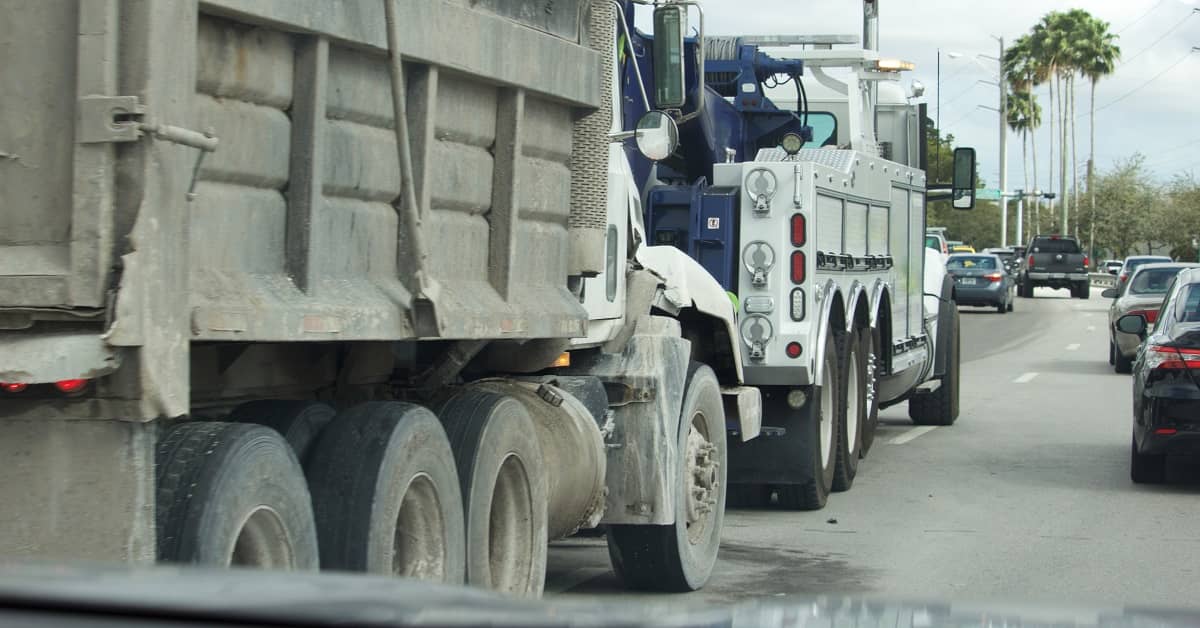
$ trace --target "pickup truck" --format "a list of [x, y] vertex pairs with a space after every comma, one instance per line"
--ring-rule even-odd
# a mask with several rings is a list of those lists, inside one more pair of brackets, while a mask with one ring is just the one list
[[1056, 288], [1069, 288], [1072, 297], [1087, 299], [1090, 295], [1089, 275], [1087, 270], [1089, 262], [1088, 256], [1083, 252], [1077, 239], [1069, 236], [1053, 235], [1037, 235], [1032, 238], [1026, 249], [1027, 256], [1026, 265], [1020, 277], [1018, 292], [1021, 297], [1034, 298], [1034, 287], [1045, 286]]

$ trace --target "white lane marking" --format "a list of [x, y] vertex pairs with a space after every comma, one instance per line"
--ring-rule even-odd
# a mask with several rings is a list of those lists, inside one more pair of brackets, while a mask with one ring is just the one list
[[904, 433], [896, 437], [889, 441], [889, 444], [896, 445], [907, 443], [935, 429], [938, 426], [920, 426], [911, 428]]
[[1075, 351], [1079, 349], [1081, 345], [1077, 343], [1073, 343], [1066, 346], [1066, 350], [1069, 351]]
[[1027, 372], [1014, 379], [1012, 383], [1027, 383], [1034, 379], [1038, 374], [1037, 372]]
[[1088, 331], [1095, 331], [1096, 327], [1094, 326], [1089, 326], [1085, 329]]

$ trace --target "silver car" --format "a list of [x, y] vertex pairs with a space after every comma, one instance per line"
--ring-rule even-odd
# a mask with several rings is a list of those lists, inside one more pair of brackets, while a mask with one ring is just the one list
[[1126, 333], [1117, 329], [1116, 321], [1126, 314], [1139, 313], [1152, 325], [1155, 321], [1161, 304], [1173, 280], [1180, 270], [1187, 268], [1198, 268], [1200, 263], [1148, 263], [1136, 266], [1127, 280], [1116, 287], [1103, 290], [1102, 296], [1114, 299], [1109, 311], [1110, 344], [1109, 361], [1118, 373], [1130, 373], [1133, 361], [1141, 341], [1138, 335]]

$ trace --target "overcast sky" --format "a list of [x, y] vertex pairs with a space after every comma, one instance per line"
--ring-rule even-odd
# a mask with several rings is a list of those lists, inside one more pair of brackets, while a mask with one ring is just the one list
[[[1008, 43], [1025, 33], [1048, 11], [1080, 7], [1109, 22], [1122, 50], [1122, 63], [1115, 74], [1100, 82], [1097, 91], [1097, 107], [1125, 98], [1097, 113], [1096, 146], [1098, 168], [1104, 170], [1138, 150], [1147, 156], [1147, 165], [1165, 179], [1177, 171], [1200, 172], [1200, 53], [1190, 53], [1192, 46], [1200, 46], [1200, 14], [1193, 14], [1198, 0], [879, 0], [881, 55], [915, 61], [917, 69], [905, 76], [906, 85], [914, 78], [924, 83], [931, 117], [937, 113], [937, 49], [942, 50], [941, 121], [944, 132], [953, 133], [961, 144], [977, 147], [981, 173], [990, 187], [998, 187], [998, 114], [976, 107], [980, 104], [997, 107], [998, 89], [976, 81], [994, 79], [996, 63], [988, 59], [971, 60], [977, 54], [998, 55], [998, 43], [992, 36], [1002, 36]], [[713, 35], [861, 33], [861, 3], [856, 0], [705, 0], [706, 28]], [[1088, 87], [1083, 80], [1077, 83], [1077, 161], [1086, 164], [1088, 131]], [[1009, 133], [1009, 189], [1023, 186], [1020, 138]], [[1049, 137], [1045, 113], [1038, 139], [1040, 181], [1044, 187]], [[1043, 108], [1049, 107], [1044, 87], [1037, 92]], [[951, 51], [964, 55], [954, 60], [946, 55]], [[1164, 71], [1161, 77], [1144, 86], [1149, 79]], [[1081, 186], [1085, 167], [1080, 165]]]

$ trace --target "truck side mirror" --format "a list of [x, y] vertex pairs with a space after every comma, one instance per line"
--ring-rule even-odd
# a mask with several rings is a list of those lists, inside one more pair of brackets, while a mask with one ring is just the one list
[[670, 156], [678, 146], [679, 140], [678, 127], [675, 121], [668, 115], [660, 111], [650, 111], [643, 115], [637, 123], [634, 137], [639, 152], [648, 159], [654, 161], [660, 161]]
[[975, 204], [976, 182], [976, 157], [974, 148], [960, 147], [954, 150], [953, 162], [952, 205], [954, 209], [968, 210], [974, 208]]
[[687, 21], [687, 11], [685, 6], [676, 4], [658, 6], [653, 12], [653, 41], [655, 97], [655, 107], [663, 109], [680, 109], [686, 104], [686, 93], [684, 65], [684, 37]]

